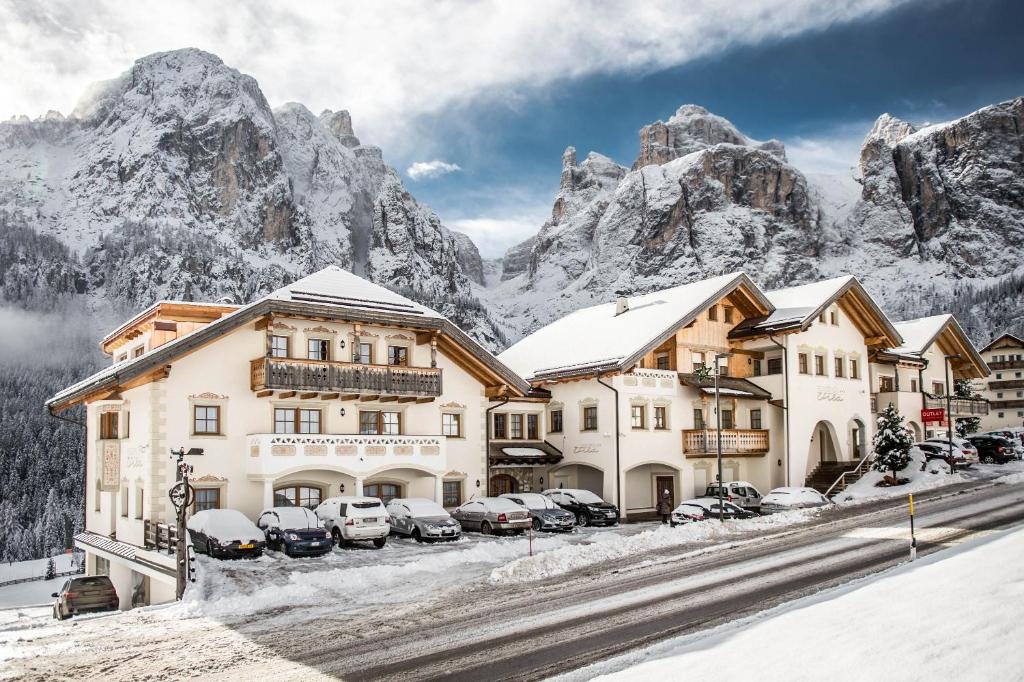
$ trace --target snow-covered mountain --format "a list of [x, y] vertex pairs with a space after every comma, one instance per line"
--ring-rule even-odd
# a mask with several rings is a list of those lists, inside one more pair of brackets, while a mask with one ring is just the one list
[[[242, 302], [327, 264], [337, 264], [402, 292], [450, 315], [484, 342], [496, 347], [502, 343], [487, 315], [473, 297], [469, 280], [482, 279], [479, 255], [468, 240], [445, 229], [436, 215], [407, 192], [396, 172], [385, 165], [379, 148], [359, 142], [347, 111], [323, 111], [318, 117], [296, 102], [271, 110], [256, 81], [201, 50], [189, 49], [146, 56], [120, 77], [93, 86], [67, 118], [53, 111], [36, 120], [21, 119], [0, 123], [0, 207], [5, 235], [24, 230], [67, 248], [67, 268], [80, 270], [75, 291], [137, 309], [161, 297], [216, 299], [226, 295]], [[22, 267], [17, 275], [46, 287], [53, 262], [39, 262], [37, 272]]]
[[[513, 339], [581, 306], [742, 269], [770, 288], [851, 272], [859, 276], [896, 319], [953, 308], [979, 342], [998, 329], [1024, 327], [1024, 287], [1019, 283], [1024, 254], [1024, 97], [985, 108], [956, 121], [921, 129], [883, 114], [864, 140], [858, 172], [847, 176], [807, 176], [788, 162], [782, 142], [751, 140], [728, 121], [696, 105], [684, 105], [666, 122], [659, 121], [641, 129], [639, 155], [630, 170], [595, 152], [578, 164], [574, 148], [567, 149], [552, 215], [535, 236], [510, 250], [503, 260], [502, 280], [484, 294]], [[990, 310], [994, 301], [1001, 303], [998, 316]]]

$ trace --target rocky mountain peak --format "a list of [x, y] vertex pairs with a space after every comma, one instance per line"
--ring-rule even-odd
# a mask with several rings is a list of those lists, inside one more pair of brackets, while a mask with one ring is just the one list
[[324, 110], [320, 115], [320, 120], [339, 140], [345, 147], [354, 148], [360, 146], [360, 141], [354, 134], [351, 117], [347, 110], [341, 110], [334, 112], [330, 110]]
[[659, 165], [694, 152], [719, 144], [728, 144], [744, 146], [768, 152], [785, 161], [785, 147], [779, 140], [757, 141], [744, 135], [728, 120], [712, 113], [703, 107], [693, 104], [685, 104], [679, 108], [667, 122], [658, 121], [642, 128], [640, 132], [640, 153], [632, 169], [637, 169], [649, 165]]

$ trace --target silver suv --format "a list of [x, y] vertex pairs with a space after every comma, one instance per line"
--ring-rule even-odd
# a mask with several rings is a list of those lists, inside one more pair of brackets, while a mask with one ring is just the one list
[[337, 496], [324, 501], [314, 510], [317, 516], [331, 535], [335, 543], [341, 548], [352, 541], [372, 541], [376, 548], [384, 548], [390, 531], [390, 518], [381, 500], [375, 497]]
[[[722, 496], [725, 500], [745, 509], [756, 512], [760, 510], [762, 494], [751, 483], [744, 481], [734, 481], [723, 484]], [[717, 498], [719, 494], [719, 486], [716, 482], [707, 486], [704, 497]]]

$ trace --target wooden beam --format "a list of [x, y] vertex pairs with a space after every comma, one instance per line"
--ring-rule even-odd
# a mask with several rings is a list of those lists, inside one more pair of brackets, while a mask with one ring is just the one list
[[274, 390], [262, 390], [256, 392], [256, 398], [262, 398], [274, 395]]
[[378, 394], [364, 394], [359, 396], [359, 399], [363, 401], [378, 401], [381, 396]]
[[297, 393], [294, 391], [282, 391], [278, 396], [279, 399], [288, 399], [294, 397]]
[[272, 322], [271, 316], [267, 315], [260, 318], [255, 321], [255, 331], [263, 331], [269, 328]]
[[417, 404], [422, 404], [429, 403], [434, 401], [436, 399], [433, 397], [418, 397], [415, 399]]
[[490, 398], [497, 398], [505, 396], [508, 392], [508, 387], [505, 383], [500, 385], [487, 386], [485, 389], [485, 397]]
[[380, 396], [379, 401], [382, 402], [393, 402], [398, 400], [398, 396], [388, 395], [384, 396]]
[[403, 396], [398, 398], [398, 403], [409, 403], [414, 402], [418, 399], [414, 396]]
[[359, 394], [344, 394], [340, 397], [342, 401], [350, 401], [359, 399]]
[[307, 400], [309, 399], [316, 398], [319, 394], [316, 392], [305, 392], [299, 394], [299, 398], [303, 400]]
[[324, 393], [320, 396], [322, 400], [331, 400], [338, 399], [340, 394], [338, 393]]

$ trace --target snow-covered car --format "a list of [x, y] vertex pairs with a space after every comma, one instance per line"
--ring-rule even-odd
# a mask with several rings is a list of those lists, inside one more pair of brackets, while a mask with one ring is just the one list
[[702, 509], [705, 519], [748, 519], [758, 516], [757, 513], [744, 509], [735, 504], [723, 500], [721, 510], [719, 506], [719, 501], [717, 497], [702, 497], [684, 501], [678, 505], [676, 509], [683, 507], [696, 507]]
[[471, 500], [463, 504], [452, 513], [453, 518], [467, 531], [477, 531], [483, 534], [487, 535], [507, 532], [518, 535], [531, 526], [531, 519], [528, 511], [521, 506], [510, 500], [502, 497], [485, 497]]
[[538, 493], [507, 493], [500, 496], [506, 498], [527, 509], [531, 518], [534, 531], [553, 531], [570, 532], [574, 530], [576, 519], [575, 515], [559, 506], [548, 497]]
[[74, 615], [87, 612], [115, 610], [119, 609], [119, 598], [111, 581], [107, 576], [100, 575], [96, 576], [77, 577], [66, 580], [59, 591], [51, 594], [56, 600], [53, 607], [53, 617], [59, 620], [64, 620]]
[[1015, 428], [1010, 428], [1006, 429], [998, 429], [979, 434], [1004, 438], [1012, 443], [1014, 456], [1019, 460], [1024, 458], [1024, 435]]
[[432, 541], [451, 541], [459, 539], [461, 535], [461, 527], [442, 506], [431, 500], [424, 498], [395, 498], [388, 503], [387, 510], [391, 518], [391, 533], [414, 538], [417, 542]]
[[1014, 441], [1001, 436], [981, 434], [969, 437], [970, 442], [978, 449], [980, 461], [989, 464], [1005, 464], [1017, 458]]
[[339, 496], [322, 501], [315, 510], [316, 515], [331, 535], [334, 542], [341, 547], [352, 541], [371, 541], [377, 549], [384, 547], [390, 532], [390, 517], [381, 500], [375, 497]]
[[257, 526], [264, 531], [267, 549], [281, 551], [290, 556], [320, 556], [330, 552], [332, 547], [331, 536], [314, 513], [305, 507], [287, 506], [271, 508], [263, 511], [257, 520]]
[[780, 487], [772, 490], [761, 499], [761, 514], [768, 514], [796, 509], [819, 507], [833, 504], [831, 500], [813, 488], [803, 487]]
[[619, 511], [616, 506], [606, 502], [593, 492], [583, 489], [559, 489], [547, 489], [541, 493], [549, 498], [562, 508], [574, 513], [577, 525], [583, 527], [591, 525], [613, 525], [619, 522]]
[[[978, 452], [976, 448], [971, 442], [964, 438], [954, 437], [952, 441], [954, 448], [959, 448], [965, 451], [968, 455], [972, 455], [976, 459], [978, 455]], [[939, 438], [929, 438], [922, 442], [927, 443], [933, 443], [939, 445], [946, 445], [948, 449], [948, 443], [947, 439]]]
[[696, 504], [686, 503], [682, 503], [672, 511], [670, 519], [670, 526], [675, 526], [700, 521], [706, 520], [708, 511], [702, 506]]
[[[921, 443], [915, 443], [912, 447], [910, 452], [913, 459], [917, 461], [923, 456], [926, 461], [935, 460], [948, 461], [950, 449], [949, 444], [932, 441], [926, 441]], [[955, 464], [960, 467], [968, 468], [979, 461], [977, 450], [972, 446], [968, 449], [960, 447], [954, 442], [952, 451]]]
[[187, 526], [195, 551], [220, 559], [254, 558], [261, 556], [265, 545], [265, 536], [263, 531], [239, 511], [230, 509], [211, 509], [197, 512], [188, 519]]
[[[724, 484], [722, 494], [724, 499], [746, 509], [757, 512], [760, 507], [762, 495], [754, 485], [745, 481], [732, 481]], [[718, 497], [718, 483], [712, 483], [705, 489], [705, 497]]]

